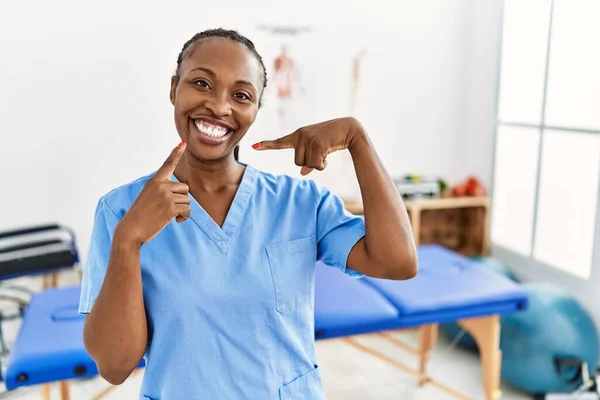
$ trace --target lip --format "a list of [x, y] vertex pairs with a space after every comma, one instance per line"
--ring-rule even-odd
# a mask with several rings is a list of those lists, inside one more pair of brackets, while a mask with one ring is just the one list
[[[206, 145], [213, 146], [220, 145], [224, 143], [229, 140], [232, 135], [234, 131], [228, 128], [228, 126], [221, 123], [213, 122], [211, 120], [202, 118], [189, 118], [189, 129], [191, 136]], [[221, 126], [229, 130], [224, 136], [220, 137], [212, 137], [202, 133], [197, 129], [195, 122], [196, 119], [201, 119], [207, 122], [212, 124]]]

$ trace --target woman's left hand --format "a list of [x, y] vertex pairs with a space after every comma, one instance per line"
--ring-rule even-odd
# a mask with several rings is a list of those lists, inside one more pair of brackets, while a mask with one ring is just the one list
[[253, 149], [260, 150], [285, 149], [295, 149], [295, 164], [301, 167], [301, 175], [308, 175], [314, 168], [321, 171], [326, 168], [327, 164], [326, 156], [333, 152], [346, 149], [351, 149], [360, 138], [365, 135], [362, 125], [354, 118], [350, 117], [345, 117], [303, 127], [288, 135], [275, 140], [270, 140], [262, 141], [253, 145]]

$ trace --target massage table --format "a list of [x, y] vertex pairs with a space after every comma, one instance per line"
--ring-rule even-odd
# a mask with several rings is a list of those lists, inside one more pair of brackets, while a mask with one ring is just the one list
[[[69, 380], [98, 376], [98, 370], [96, 364], [86, 351], [83, 341], [83, 328], [85, 316], [78, 313], [81, 286], [69, 286], [42, 291], [34, 296], [25, 311], [21, 328], [10, 353], [4, 378], [6, 388], [11, 391], [20, 387], [43, 384], [42, 393], [43, 400], [50, 399], [50, 383], [58, 382], [61, 399], [70, 400]], [[109, 385], [106, 389], [95, 395], [95, 399], [103, 398], [113, 389]], [[145, 365], [143, 359], [138, 366], [139, 369]]]
[[[317, 263], [315, 279], [315, 339], [320, 340], [340, 338], [350, 344], [373, 355], [377, 353], [353, 340], [350, 336], [365, 334], [380, 334], [401, 346], [389, 333], [393, 330], [420, 327], [420, 347], [415, 352], [420, 358], [419, 370], [415, 371], [384, 355], [378, 357], [418, 376], [420, 384], [431, 383], [448, 392], [464, 398], [450, 388], [428, 377], [426, 370], [428, 355], [436, 342], [439, 323], [456, 321], [477, 339], [482, 360], [485, 392], [488, 400], [499, 399], [500, 365], [499, 336], [499, 315], [525, 309], [527, 304], [526, 294], [517, 284], [479, 268], [468, 259], [438, 246], [420, 246], [418, 250], [420, 269], [417, 277], [408, 281], [392, 281], [369, 278], [353, 279], [334, 268]], [[97, 375], [97, 369], [84, 348], [82, 336], [84, 317], [77, 314], [80, 287], [69, 287], [45, 291], [35, 295], [25, 312], [23, 324], [10, 356], [5, 377], [6, 385], [9, 390], [23, 386], [60, 381], [62, 400], [69, 399], [67, 380]], [[110, 388], [94, 398], [102, 398]], [[45, 339], [40, 341], [40, 331]]]
[[[34, 225], [0, 232], [0, 282], [25, 276], [43, 276], [43, 289], [57, 286], [58, 272], [65, 269], [75, 269], [79, 263], [79, 256], [74, 233], [70, 228], [59, 224]], [[23, 364], [33, 363], [33, 368], [27, 368], [27, 372], [14, 377], [14, 382], [36, 382], [37, 371], [35, 365], [38, 361], [47, 363], [51, 366], [56, 362], [52, 360], [52, 355], [57, 351], [68, 350], [73, 334], [78, 332], [78, 322], [61, 324], [48, 328], [50, 321], [67, 321], [73, 316], [60, 307], [53, 307], [59, 298], [69, 298], [68, 292], [63, 296], [61, 291], [48, 291], [32, 297], [33, 291], [27, 288], [2, 284], [0, 298], [17, 303], [19, 307], [19, 316], [23, 318], [26, 310], [29, 317], [22, 319], [25, 329], [21, 329], [17, 343], [10, 354], [16, 349], [19, 362], [13, 366], [18, 368]], [[45, 382], [54, 381], [64, 376], [64, 372], [59, 368], [43, 374]], [[0, 323], [0, 346], [7, 353]], [[40, 343], [43, 343], [49, 347], [38, 353]], [[43, 335], [48, 331], [55, 335], [51, 340]], [[74, 359], [84, 359], [80, 353]], [[6, 315], [2, 315], [0, 319], [8, 319]], [[43, 390], [48, 391], [50, 386], [45, 386]], [[10, 381], [7, 386], [15, 387]], [[22, 296], [27, 293], [27, 300]], [[28, 375], [33, 373], [33, 379]], [[20, 295], [15, 295], [15, 290]]]
[[[429, 353], [436, 344], [440, 323], [455, 322], [472, 335], [478, 345], [481, 359], [484, 391], [487, 400], [496, 400], [501, 397], [500, 382], [501, 353], [499, 347], [500, 325], [500, 315], [523, 310], [527, 308], [527, 294], [519, 285], [504, 277], [485, 270], [469, 259], [437, 245], [423, 245], [418, 247], [419, 273], [415, 278], [405, 281], [384, 280], [365, 277], [358, 279], [351, 278], [330, 267], [318, 264], [316, 268], [315, 287], [315, 334], [317, 339], [342, 338], [346, 342], [397, 367], [417, 376], [419, 385], [429, 382], [446, 392], [462, 399], [468, 398], [428, 376], [426, 368]], [[415, 370], [354, 340], [353, 335], [377, 333], [390, 342], [419, 356], [419, 369]], [[396, 339], [390, 334], [393, 330], [399, 330], [419, 327], [419, 349], [414, 349]]]
[[[24, 313], [23, 320], [19, 333], [10, 353], [4, 378], [6, 389], [11, 390], [24, 386], [60, 382], [60, 391], [63, 399], [69, 399], [68, 379], [97, 376], [98, 372], [95, 362], [90, 358], [83, 344], [83, 327], [84, 317], [78, 313], [80, 286], [73, 286], [46, 290], [34, 295]], [[45, 386], [43, 390], [44, 398], [49, 398], [49, 386]]]

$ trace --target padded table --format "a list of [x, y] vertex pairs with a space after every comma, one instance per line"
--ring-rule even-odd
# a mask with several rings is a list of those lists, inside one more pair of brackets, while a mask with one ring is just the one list
[[[317, 340], [388, 330], [420, 327], [420, 347], [415, 352], [420, 358], [419, 370], [415, 371], [392, 360], [388, 360], [400, 367], [419, 376], [419, 383], [432, 382], [441, 388], [460, 397], [464, 397], [441, 384], [433, 381], [426, 373], [426, 365], [428, 354], [437, 340], [439, 323], [456, 321], [473, 336], [478, 344], [482, 363], [484, 386], [487, 399], [500, 399], [500, 372], [501, 356], [499, 348], [499, 315], [527, 309], [527, 293], [517, 284], [506, 278], [483, 269], [469, 259], [437, 245], [424, 245], [418, 247], [419, 273], [415, 278], [405, 281], [394, 281], [366, 277], [358, 279], [349, 277], [330, 267], [318, 263], [316, 268], [315, 299], [315, 327]], [[374, 354], [370, 350], [352, 340], [346, 342]], [[384, 335], [389, 339], [394, 340], [390, 335]]]
[[[85, 316], [78, 313], [81, 286], [73, 286], [46, 290], [34, 295], [23, 316], [23, 322], [16, 341], [12, 348], [8, 359], [6, 372], [4, 377], [6, 388], [12, 390], [25, 386], [43, 384], [43, 400], [50, 399], [50, 389], [47, 384], [59, 381], [61, 399], [66, 400], [70, 398], [68, 381], [77, 378], [96, 377], [98, 373], [96, 364], [86, 351], [83, 340], [83, 331]], [[111, 385], [93, 398], [100, 399], [114, 388]], [[144, 359], [138, 366], [144, 367]]]
[[78, 313], [78, 308], [80, 289], [79, 285], [72, 287], [46, 290], [34, 296], [25, 311], [22, 325], [15, 343], [11, 350], [7, 364], [5, 379], [7, 389], [11, 390], [21, 386], [32, 385], [65, 380], [80, 377], [90, 377], [98, 374], [95, 363], [86, 352], [83, 342], [83, 330], [84, 316]]

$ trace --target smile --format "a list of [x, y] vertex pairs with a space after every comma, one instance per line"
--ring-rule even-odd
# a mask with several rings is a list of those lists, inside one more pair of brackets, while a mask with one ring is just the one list
[[195, 126], [199, 132], [212, 138], [221, 138], [230, 132], [230, 130], [222, 126], [210, 123], [203, 120], [197, 119], [193, 121]]

